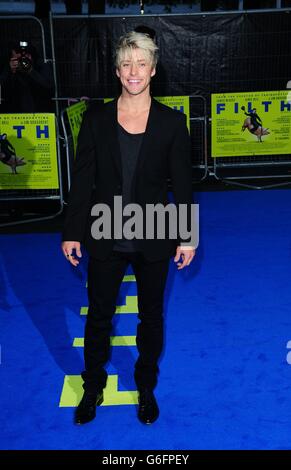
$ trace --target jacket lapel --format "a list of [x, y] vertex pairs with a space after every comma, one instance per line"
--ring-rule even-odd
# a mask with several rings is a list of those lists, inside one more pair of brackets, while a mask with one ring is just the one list
[[122, 177], [121, 156], [119, 143], [118, 136], [118, 132], [117, 109], [117, 98], [110, 103], [106, 107], [105, 129], [104, 130], [107, 142], [110, 149], [114, 164], [117, 172], [120, 179], [120, 181]]

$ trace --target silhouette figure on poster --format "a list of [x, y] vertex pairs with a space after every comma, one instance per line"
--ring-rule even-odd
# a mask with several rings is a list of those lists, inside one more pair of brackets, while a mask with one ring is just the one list
[[26, 164], [25, 160], [24, 162], [24, 157], [17, 157], [16, 152], [14, 148], [7, 138], [7, 134], [3, 133], [5, 134], [0, 134], [0, 161], [4, 164], [10, 166], [13, 174], [17, 174], [17, 170], [15, 169], [19, 166], [22, 166]]
[[257, 136], [258, 142], [263, 142], [261, 137], [270, 134], [270, 132], [268, 128], [264, 128], [263, 125], [261, 118], [258, 116], [256, 108], [253, 108], [248, 114], [245, 110], [245, 106], [240, 107], [244, 112], [245, 115], [248, 116], [244, 121], [243, 125], [242, 126], [242, 131], [249, 130], [249, 132]]

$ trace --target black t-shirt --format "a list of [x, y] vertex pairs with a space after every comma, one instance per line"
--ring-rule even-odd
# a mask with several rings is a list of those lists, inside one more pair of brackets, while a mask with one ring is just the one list
[[[123, 207], [132, 202], [132, 185], [138, 157], [143, 139], [144, 133], [132, 134], [126, 131], [122, 126], [118, 124], [118, 133], [122, 167], [122, 199]], [[122, 240], [115, 240], [113, 249], [117, 251], [130, 252], [138, 251], [138, 241], [134, 239], [132, 240], [127, 240], [123, 238]], [[123, 223], [132, 216], [127, 217], [123, 217]]]

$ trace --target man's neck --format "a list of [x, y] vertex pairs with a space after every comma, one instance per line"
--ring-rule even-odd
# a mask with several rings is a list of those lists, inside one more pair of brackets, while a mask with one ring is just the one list
[[151, 97], [149, 93], [145, 94], [135, 95], [130, 95], [127, 93], [123, 92], [120, 96], [118, 100], [118, 107], [129, 112], [136, 113], [144, 111], [149, 109], [151, 104]]

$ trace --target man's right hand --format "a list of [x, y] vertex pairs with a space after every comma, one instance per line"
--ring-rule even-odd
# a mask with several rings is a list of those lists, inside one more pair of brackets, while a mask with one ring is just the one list
[[17, 72], [18, 68], [18, 59], [14, 57], [13, 56], [10, 60], [9, 64], [10, 66], [11, 71], [14, 75]]
[[79, 264], [79, 260], [75, 258], [73, 254], [73, 250], [75, 250], [77, 257], [80, 258], [82, 257], [81, 249], [80, 246], [81, 246], [80, 242], [74, 241], [64, 241], [62, 244], [62, 251], [67, 260], [75, 267]]

